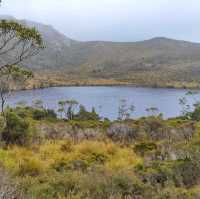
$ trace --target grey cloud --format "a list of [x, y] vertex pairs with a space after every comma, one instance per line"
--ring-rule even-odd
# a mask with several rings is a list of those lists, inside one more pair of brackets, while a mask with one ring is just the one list
[[200, 11], [199, 13], [200, 4], [200, 0], [116, 0], [48, 0], [5, 0], [0, 10], [0, 14], [5, 14], [14, 16], [18, 18], [28, 19], [52, 25], [69, 37], [79, 40], [101, 40], [124, 41], [133, 41], [146, 39], [157, 36], [162, 36], [198, 42], [200, 41]]

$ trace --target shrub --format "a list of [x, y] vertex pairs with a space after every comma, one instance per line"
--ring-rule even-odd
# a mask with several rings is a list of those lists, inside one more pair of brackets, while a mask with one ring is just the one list
[[147, 132], [158, 131], [163, 128], [163, 130], [166, 126], [163, 119], [161, 117], [157, 116], [158, 117], [152, 116], [147, 118], [144, 120], [144, 121], [143, 125], [145, 129]]
[[159, 192], [155, 197], [155, 199], [199, 199], [194, 197], [193, 198], [192, 194], [189, 193], [188, 190], [187, 190], [183, 188], [170, 187], [170, 188], [168, 187], [160, 191]]
[[93, 107], [91, 112], [90, 112], [86, 110], [84, 106], [80, 105], [79, 110], [79, 112], [75, 115], [75, 119], [77, 120], [84, 121], [93, 120], [97, 121], [101, 119], [100, 118], [98, 114], [96, 112], [94, 108]]
[[135, 176], [129, 172], [130, 173], [125, 174], [121, 173], [115, 174], [112, 179], [112, 181], [113, 187], [116, 193], [120, 193], [121, 194], [123, 198], [127, 198], [129, 196], [133, 198], [137, 198], [137, 195], [142, 195], [143, 190], [142, 185], [139, 181], [140, 180], [137, 180]]
[[197, 106], [193, 112], [189, 113], [187, 114], [189, 114], [191, 119], [194, 120], [200, 121], [200, 106]]
[[185, 160], [181, 160], [177, 161], [175, 165], [174, 166], [174, 179], [176, 183], [176, 185], [180, 187], [183, 186], [187, 187], [191, 187], [200, 183], [200, 167], [199, 160], [197, 161], [187, 158]]
[[4, 169], [0, 168], [0, 177], [1, 181], [0, 186], [0, 198], [5, 199], [9, 199], [13, 198], [20, 199], [25, 198], [22, 195], [21, 191], [18, 190], [19, 187], [17, 186], [17, 182], [16, 184], [13, 180], [12, 181], [9, 175]]
[[43, 162], [40, 160], [36, 158], [24, 158], [20, 161], [18, 171], [17, 170], [17, 175], [22, 176], [23, 176], [23, 177], [28, 175], [31, 176], [36, 176], [42, 173], [43, 171], [44, 173], [44, 162]]
[[19, 117], [24, 118], [28, 117], [30, 114], [29, 115], [29, 111], [28, 107], [23, 108], [25, 107], [17, 107], [14, 109], [12, 110], [15, 111], [15, 112]]
[[99, 199], [104, 199], [117, 198], [124, 199], [129, 198], [133, 199], [140, 198], [143, 194], [143, 184], [137, 179], [136, 178], [133, 173], [129, 172], [114, 173], [106, 171], [102, 172], [95, 170], [95, 171], [87, 173], [87, 175], [84, 175], [80, 180], [80, 190], [82, 197], [82, 198]]
[[157, 145], [155, 143], [151, 142], [142, 142], [137, 144], [136, 144], [134, 148], [135, 151], [143, 156], [146, 152], [149, 152], [157, 149]]
[[35, 109], [33, 112], [33, 119], [38, 120], [44, 119], [46, 117], [46, 113], [42, 110], [38, 109]]
[[71, 199], [71, 196], [76, 196], [77, 192], [79, 189], [79, 179], [81, 178], [81, 174], [79, 174], [75, 172], [65, 173], [63, 174], [52, 172], [50, 174], [42, 175], [40, 176], [35, 178], [29, 177], [22, 179], [21, 183], [21, 187], [23, 191], [25, 194], [26, 198], [37, 199], [39, 198], [44, 199], [67, 198]]
[[2, 137], [3, 141], [4, 141], [8, 144], [18, 144], [22, 145], [26, 143], [28, 141], [29, 137], [29, 123], [24, 119], [19, 117], [16, 113], [12, 111], [8, 111], [6, 114], [6, 126], [3, 131], [2, 133]]
[[134, 141], [135, 138], [136, 140], [137, 134], [137, 129], [129, 126], [128, 124], [120, 123], [115, 123], [113, 124], [108, 128], [107, 133], [108, 137], [109, 137], [115, 141], [126, 142], [130, 142]]
[[57, 116], [55, 112], [53, 111], [55, 110], [43, 109], [34, 109], [33, 112], [33, 119], [37, 120], [48, 119], [52, 119], [50, 118], [55, 119], [56, 119]]

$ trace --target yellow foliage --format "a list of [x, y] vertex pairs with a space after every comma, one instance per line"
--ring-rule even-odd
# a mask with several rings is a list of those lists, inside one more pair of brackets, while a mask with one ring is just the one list
[[44, 162], [43, 162], [39, 159], [35, 157], [34, 158], [30, 157], [31, 158], [22, 159], [20, 163], [19, 164], [19, 168], [17, 172], [17, 175], [22, 176], [30, 175], [31, 176], [36, 176], [44, 172], [45, 170], [45, 166]]
[[36, 150], [16, 146], [6, 150], [2, 149], [0, 151], [0, 162], [7, 168], [12, 171], [16, 174], [22, 176], [29, 175], [34, 176], [49, 170], [54, 169], [54, 166], [62, 162], [67, 165], [74, 161], [83, 161], [89, 167], [95, 165], [104, 165], [106, 169], [120, 170], [125, 169], [132, 168], [142, 161], [141, 159], [136, 156], [132, 149], [124, 147], [123, 148], [118, 145], [111, 142], [108, 143], [95, 141], [84, 141], [80, 143], [73, 145], [68, 141], [49, 141], [44, 144], [38, 145]]
[[118, 149], [116, 155], [112, 156], [112, 157], [109, 162], [107, 162], [106, 166], [111, 169], [115, 170], [119, 170], [132, 168], [136, 166], [137, 164], [141, 164], [142, 163], [142, 159], [137, 157], [136, 155], [131, 149], [127, 148], [122, 148], [124, 149]]
[[3, 166], [9, 170], [14, 170], [17, 166], [16, 162], [16, 158], [10, 154], [10, 151], [5, 151], [7, 150], [0, 149], [0, 162]]

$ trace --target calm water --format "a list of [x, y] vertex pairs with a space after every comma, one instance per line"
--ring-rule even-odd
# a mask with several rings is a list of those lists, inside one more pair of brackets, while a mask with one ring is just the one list
[[[93, 107], [95, 107], [97, 112], [102, 116], [111, 119], [116, 119], [118, 116], [118, 110], [119, 104], [121, 99], [126, 99], [128, 104], [135, 104], [136, 109], [133, 115], [134, 117], [147, 116], [146, 108], [151, 107], [157, 107], [160, 112], [164, 113], [164, 117], [170, 117], [179, 116], [181, 108], [179, 104], [179, 98], [183, 97], [188, 90], [182, 89], [168, 89], [133, 87], [58, 87], [60, 88], [55, 87], [55, 88], [40, 89], [31, 91], [21, 91], [13, 93], [12, 95], [8, 97], [8, 104], [12, 106], [16, 105], [17, 102], [22, 101], [26, 101], [30, 105], [33, 100], [40, 99], [43, 101], [46, 108], [57, 110], [58, 109], [57, 104], [59, 100], [73, 99], [77, 100], [81, 104], [83, 104], [89, 111]], [[200, 93], [195, 97], [200, 99]], [[190, 102], [192, 102], [192, 98], [190, 97]]]

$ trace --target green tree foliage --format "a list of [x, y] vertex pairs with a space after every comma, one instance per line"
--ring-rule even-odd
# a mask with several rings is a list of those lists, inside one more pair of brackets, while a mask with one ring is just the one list
[[134, 111], [135, 111], [135, 107], [134, 105], [130, 105], [130, 107], [125, 99], [122, 99], [120, 102], [118, 110], [118, 119], [120, 120], [129, 119]]
[[[61, 112], [59, 113], [64, 114], [64, 117], [70, 120], [73, 120], [75, 115], [75, 110], [77, 107], [79, 103], [75, 100], [64, 100], [66, 101], [61, 101], [58, 103], [59, 107], [58, 112]], [[61, 116], [63, 116], [62, 114]]]
[[13, 67], [5, 68], [4, 70], [0, 71], [0, 91], [1, 109], [2, 114], [4, 117], [4, 108], [6, 101], [6, 96], [11, 93], [12, 89], [12, 83], [14, 83], [16, 87], [17, 84], [20, 85], [24, 84], [25, 81], [30, 78], [33, 77], [33, 73], [30, 71], [24, 68], [19, 67], [15, 66], [11, 66]]
[[87, 111], [85, 107], [82, 105], [80, 105], [79, 110], [80, 111], [76, 114], [75, 119], [78, 120], [85, 121], [89, 120], [93, 120], [97, 121], [101, 119], [100, 118], [98, 114], [96, 112], [95, 108], [93, 107], [91, 112]]
[[28, 137], [29, 133], [28, 128], [29, 128], [29, 124], [25, 119], [20, 117], [13, 111], [9, 109], [8, 109], [5, 115], [6, 119], [6, 125], [2, 133], [2, 140], [6, 142], [8, 144], [18, 144], [22, 145], [25, 144], [29, 136]]
[[0, 63], [0, 69], [1, 71], [14, 65], [19, 65], [22, 61], [27, 59], [35, 55], [44, 47], [41, 35], [40, 34], [35, 28], [30, 28], [18, 23], [14, 21], [5, 20], [1, 20], [0, 23], [0, 55], [3, 61], [5, 62]]
[[159, 110], [157, 107], [148, 107], [150, 108], [146, 108], [146, 110], [149, 114], [150, 116], [154, 116], [158, 114]]
[[41, 35], [35, 28], [30, 28], [18, 23], [14, 21], [6, 20], [0, 20], [0, 59], [1, 57], [0, 66], [0, 86], [1, 108], [2, 113], [4, 116], [4, 107], [6, 100], [5, 95], [11, 91], [11, 84], [12, 80], [18, 83], [22, 83], [27, 79], [33, 76], [31, 72], [25, 69], [21, 68], [17, 66], [23, 61], [35, 55], [44, 47]]
[[37, 109], [43, 109], [44, 108], [43, 105], [43, 101], [39, 99], [37, 99], [33, 101], [33, 107]]
[[56, 113], [52, 110], [46, 109], [34, 109], [33, 112], [33, 119], [37, 120], [48, 119], [56, 119], [57, 117]]
[[6, 96], [11, 90], [11, 82], [15, 80], [15, 83], [22, 83], [27, 79], [33, 76], [32, 72], [25, 69], [17, 66], [23, 61], [37, 54], [44, 47], [41, 35], [35, 28], [29, 28], [25, 26], [14, 21], [2, 20], [0, 22], [0, 55], [1, 59], [0, 66], [0, 88], [1, 106], [2, 114], [5, 120], [5, 127], [2, 133], [2, 138], [6, 143], [10, 143], [23, 144], [27, 138], [28, 130], [28, 123], [24, 119], [19, 117], [18, 115], [11, 111], [4, 112], [4, 107], [6, 100]]
[[[197, 99], [196, 94], [198, 94], [198, 92], [194, 91], [190, 91], [188, 92], [187, 92], [183, 98], [179, 99], [179, 104], [181, 105], [182, 109], [182, 117], [186, 119], [190, 119], [199, 121], [200, 119], [200, 102], [198, 98]], [[193, 102], [192, 104], [190, 103], [189, 102], [188, 97], [190, 97]]]

